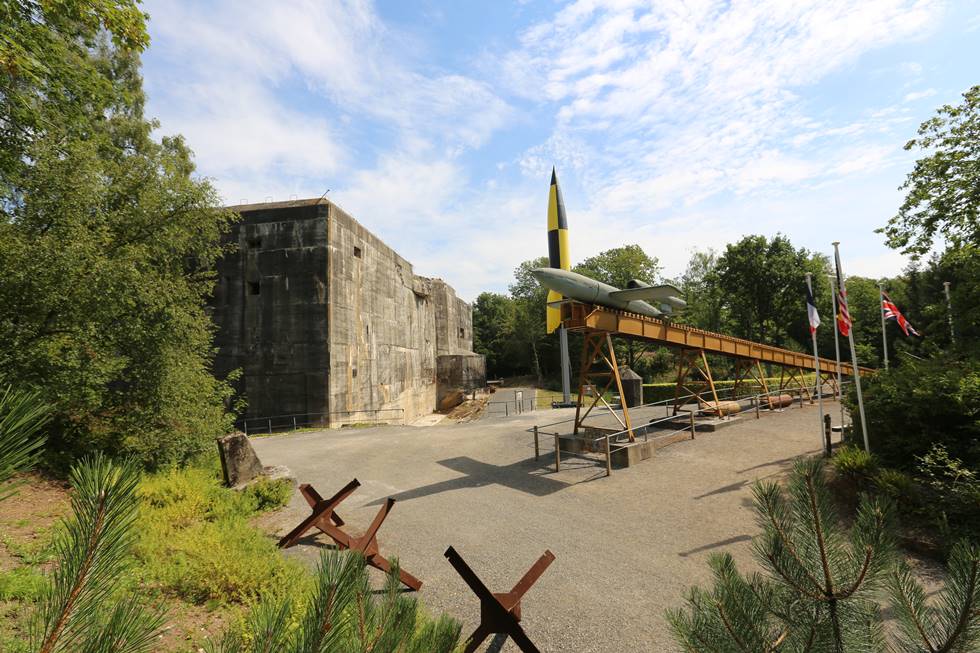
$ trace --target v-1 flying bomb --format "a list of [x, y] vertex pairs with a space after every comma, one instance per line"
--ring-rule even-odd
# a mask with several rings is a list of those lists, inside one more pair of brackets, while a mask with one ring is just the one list
[[[627, 288], [622, 290], [574, 272], [552, 268], [539, 268], [531, 271], [535, 279], [544, 287], [569, 299], [590, 304], [594, 304], [656, 318], [664, 316], [686, 307], [686, 302], [679, 297], [682, 291], [671, 285], [652, 286], [640, 280], [632, 280], [628, 283]], [[661, 308], [656, 308], [646, 302], [656, 302]]]

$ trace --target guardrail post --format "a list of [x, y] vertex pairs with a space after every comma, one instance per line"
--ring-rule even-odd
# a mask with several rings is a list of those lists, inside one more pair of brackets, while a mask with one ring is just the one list
[[608, 433], [605, 439], [606, 467], [606, 477], [611, 476], [611, 455], [610, 436]]
[[293, 423], [293, 429], [294, 431], [297, 430], [297, 425], [296, 418], [294, 415], [292, 419]]
[[243, 431], [247, 438], [248, 435], [247, 426], [247, 420], [243, 420]]
[[555, 442], [554, 441], [555, 455], [555, 466], [556, 472], [560, 471], [560, 449], [559, 434], [556, 432], [554, 436]]
[[695, 425], [695, 418], [694, 411], [690, 411], [690, 423], [692, 438], [692, 440], [695, 439], [696, 428]]
[[539, 460], [539, 430], [537, 424], [533, 428], [534, 435], [535, 457], [535, 461]]
[[760, 419], [760, 409], [761, 399], [757, 396], [754, 402], [755, 411], [755, 415], [756, 419]]
[[271, 418], [269, 418], [268, 423], [268, 434], [272, 435], [271, 434], [272, 432], [271, 425]]

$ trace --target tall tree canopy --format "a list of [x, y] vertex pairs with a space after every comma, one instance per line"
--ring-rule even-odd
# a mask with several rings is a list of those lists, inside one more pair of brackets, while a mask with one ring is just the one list
[[619, 288], [625, 288], [629, 281], [635, 279], [655, 283], [659, 275], [660, 267], [657, 259], [648, 255], [639, 245], [633, 244], [607, 250], [586, 259], [575, 268], [576, 272]]
[[57, 409], [49, 444], [53, 453], [72, 457], [91, 448], [139, 456], [149, 466], [177, 462], [211, 445], [210, 438], [231, 426], [225, 403], [228, 388], [211, 375], [212, 326], [203, 306], [212, 287], [211, 270], [220, 251], [219, 238], [235, 215], [217, 208], [220, 200], [211, 185], [194, 177], [191, 153], [180, 137], [155, 140], [151, 134], [158, 124], [145, 118], [138, 54], [147, 43], [144, 16], [133, 1], [76, 0], [58, 3], [19, 1], [0, 3], [0, 321], [0, 377], [35, 389]]
[[822, 255], [812, 255], [804, 248], [796, 249], [784, 235], [777, 235], [771, 239], [758, 235], [745, 237], [736, 243], [728, 245], [718, 261], [717, 276], [719, 285], [725, 296], [734, 335], [769, 344], [786, 345], [791, 340], [797, 343], [807, 343], [808, 330], [803, 302], [806, 272], [813, 273], [814, 293], [817, 297], [825, 295], [827, 262]]
[[937, 235], [943, 237], [954, 247], [980, 245], [980, 84], [963, 93], [964, 102], [958, 106], [946, 105], [938, 109], [938, 115], [919, 126], [918, 137], [905, 144], [905, 150], [920, 149], [931, 153], [918, 160], [901, 188], [908, 192], [898, 212], [881, 231], [888, 237], [888, 244], [918, 258], [930, 250]]

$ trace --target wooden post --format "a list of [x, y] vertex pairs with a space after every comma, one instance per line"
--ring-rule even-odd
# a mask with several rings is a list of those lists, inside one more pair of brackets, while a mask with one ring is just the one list
[[297, 425], [296, 418], [294, 415], [292, 419], [293, 423], [293, 429], [294, 431], [297, 430]]
[[696, 428], [695, 425], [695, 415], [694, 411], [690, 411], [690, 424], [691, 428], [692, 440], [695, 439]]
[[538, 427], [536, 424], [533, 428], [534, 435], [535, 455], [535, 461], [539, 460], [539, 432]]
[[754, 401], [755, 407], [755, 413], [756, 419], [760, 419], [760, 409], [761, 399], [757, 396]]
[[560, 448], [559, 435], [556, 431], [554, 438], [555, 438], [554, 446], [555, 450], [555, 468], [556, 472], [560, 472]]
[[825, 450], [825, 457], [831, 457], [832, 452], [831, 439], [831, 434], [832, 430], [831, 423], [831, 416], [827, 413], [824, 417], [824, 428]]
[[268, 423], [268, 434], [272, 435], [270, 434], [272, 433], [271, 426], [271, 418], [269, 418]]

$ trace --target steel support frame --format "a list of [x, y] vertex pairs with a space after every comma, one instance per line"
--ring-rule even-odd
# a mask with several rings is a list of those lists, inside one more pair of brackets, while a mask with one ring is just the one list
[[[635, 442], [635, 435], [633, 431], [628, 408], [626, 404], [619, 369], [611, 336], [608, 332], [598, 331], [584, 333], [584, 338], [579, 376], [577, 405], [573, 433], [577, 434], [592, 410], [600, 403], [609, 411], [628, 435], [629, 442]], [[620, 397], [622, 409], [622, 419], [603, 396], [614, 385]], [[586, 387], [591, 387], [594, 397], [583, 415], [582, 408], [584, 404]], [[592, 369], [600, 363], [605, 369], [596, 370]], [[596, 379], [604, 379], [605, 383], [600, 387]]]
[[754, 381], [761, 389], [763, 393], [768, 394], [769, 391], [764, 371], [760, 359], [735, 358], [735, 379], [732, 391], [732, 399], [737, 401], [739, 388], [750, 381]]
[[[677, 416], [682, 404], [682, 389], [696, 397], [699, 407], [707, 407], [711, 410], [718, 411], [719, 407], [719, 400], [705, 351], [701, 349], [679, 349], [677, 356], [677, 381], [675, 387], [673, 414]], [[709, 391], [714, 402], [706, 401], [703, 395]], [[694, 371], [698, 374], [700, 378], [691, 378]]]
[[803, 368], [792, 366], [782, 366], [780, 370], [780, 381], [779, 390], [789, 389], [792, 384], [799, 389], [801, 395], [805, 394], [809, 402], [813, 404], [813, 394], [808, 386], [804, 381], [803, 375], [805, 371]]

